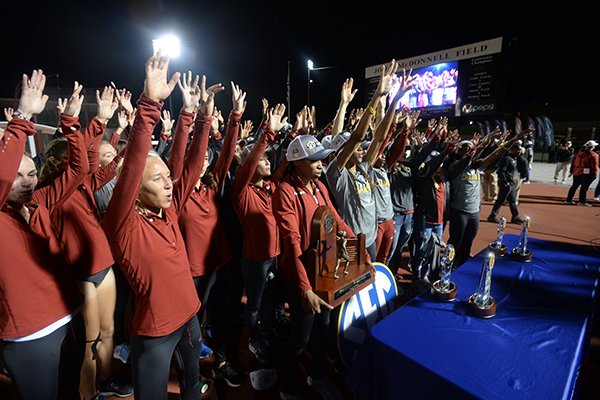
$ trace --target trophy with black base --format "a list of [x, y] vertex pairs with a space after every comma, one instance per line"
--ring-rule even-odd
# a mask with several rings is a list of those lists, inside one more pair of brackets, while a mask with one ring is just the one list
[[491, 281], [492, 271], [495, 261], [495, 254], [491, 251], [483, 262], [479, 283], [476, 292], [469, 297], [467, 301], [467, 308], [472, 315], [482, 318], [492, 318], [496, 313], [496, 301], [491, 295]]
[[358, 234], [356, 238], [347, 238], [347, 233], [343, 231], [338, 231], [333, 211], [326, 206], [319, 206], [315, 212], [311, 227], [311, 245], [302, 256], [306, 271], [314, 292], [330, 305], [336, 307], [374, 281], [375, 272], [371, 264], [367, 263], [366, 257], [365, 234]]
[[514, 258], [520, 261], [527, 262], [531, 262], [533, 253], [527, 248], [528, 242], [528, 232], [530, 225], [530, 218], [527, 216], [523, 222], [522, 230], [517, 247], [513, 248], [511, 255]]
[[488, 248], [492, 251], [499, 256], [504, 256], [507, 252], [507, 246], [502, 243], [506, 225], [507, 220], [503, 215], [499, 221], [497, 231], [497, 237], [495, 241], [489, 244]]
[[454, 246], [448, 243], [441, 257], [441, 278], [433, 283], [431, 289], [432, 294], [435, 299], [448, 302], [455, 300], [457, 296], [457, 287], [455, 283], [450, 280], [455, 252]]

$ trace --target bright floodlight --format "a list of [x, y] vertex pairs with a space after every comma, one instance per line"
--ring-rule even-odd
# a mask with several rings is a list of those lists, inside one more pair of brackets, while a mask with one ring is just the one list
[[167, 55], [171, 58], [177, 58], [180, 54], [180, 43], [179, 38], [173, 35], [166, 35], [158, 39], [153, 40], [153, 50], [155, 54], [160, 50], [162, 55]]
[[312, 60], [309, 59], [307, 62], [307, 66], [309, 70], [313, 70], [314, 65]]

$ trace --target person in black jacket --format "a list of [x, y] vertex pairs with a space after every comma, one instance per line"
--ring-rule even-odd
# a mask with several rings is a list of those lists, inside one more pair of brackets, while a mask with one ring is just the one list
[[554, 183], [558, 183], [559, 177], [562, 173], [562, 178], [561, 182], [563, 185], [566, 181], [566, 177], [568, 172], [575, 153], [570, 140], [565, 142], [562, 142], [560, 147], [557, 151], [557, 165], [555, 170], [554, 179]]
[[511, 146], [509, 151], [499, 162], [497, 171], [499, 184], [499, 192], [498, 197], [487, 220], [490, 222], [498, 223], [498, 211], [505, 201], [508, 201], [512, 216], [511, 223], [521, 224], [524, 220], [520, 218], [516, 202], [515, 190], [517, 167], [517, 159], [521, 151], [521, 145], [517, 142]]

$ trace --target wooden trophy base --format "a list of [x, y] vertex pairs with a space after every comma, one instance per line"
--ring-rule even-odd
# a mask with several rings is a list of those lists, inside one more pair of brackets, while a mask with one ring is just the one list
[[449, 287], [446, 291], [441, 289], [441, 280], [436, 280], [432, 285], [431, 289], [431, 293], [436, 300], [440, 301], [449, 302], [454, 301], [457, 297], [457, 288], [456, 284], [450, 281], [449, 283]]
[[338, 279], [330, 273], [325, 272], [321, 275], [314, 288], [315, 293], [332, 306], [336, 307], [373, 282], [375, 278], [375, 270], [368, 264], [354, 265], [349, 268], [349, 273], [345, 274], [340, 270]]
[[495, 253], [496, 256], [503, 256], [507, 254], [508, 250], [507, 246], [504, 244], [499, 245], [501, 246], [497, 246], [495, 242], [493, 242], [489, 244], [488, 249]]
[[481, 318], [490, 318], [496, 315], [496, 300], [492, 297], [489, 298], [488, 303], [485, 307], [481, 307], [474, 302], [474, 298], [475, 294], [468, 297], [467, 304], [467, 308], [470, 313], [475, 316]]
[[526, 262], [531, 262], [533, 253], [529, 250], [527, 250], [523, 253], [519, 252], [517, 248], [513, 248], [511, 255], [511, 257], [519, 261]]

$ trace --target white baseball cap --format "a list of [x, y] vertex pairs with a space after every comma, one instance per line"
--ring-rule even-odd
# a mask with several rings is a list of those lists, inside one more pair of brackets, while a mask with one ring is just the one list
[[351, 135], [350, 132], [344, 132], [337, 135], [333, 138], [331, 142], [332, 148], [336, 151], [338, 151], [349, 139]]
[[286, 156], [287, 161], [289, 162], [307, 159], [312, 161], [321, 160], [325, 158], [335, 150], [331, 149], [325, 149], [321, 143], [312, 135], [299, 135], [289, 145], [287, 149]]
[[321, 142], [324, 148], [327, 149], [331, 149], [332, 143], [331, 145], [332, 139], [332, 135], [325, 135], [321, 140]]
[[597, 142], [593, 140], [591, 140], [587, 141], [584, 145], [586, 147], [593, 147], [598, 146], [598, 143]]

